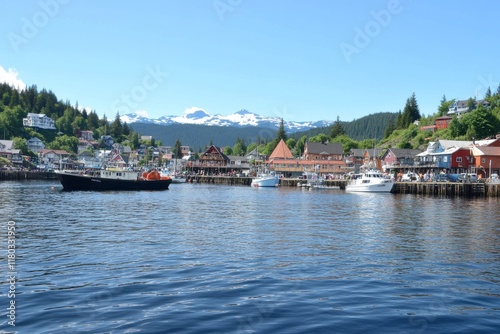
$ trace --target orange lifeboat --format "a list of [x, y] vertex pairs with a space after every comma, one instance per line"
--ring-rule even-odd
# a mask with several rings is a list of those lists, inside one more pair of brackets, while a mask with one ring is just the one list
[[142, 174], [142, 178], [145, 179], [147, 179], [148, 173], [149, 172], [144, 171]]
[[152, 170], [154, 171], [149, 172], [147, 176], [147, 180], [160, 180], [160, 175], [156, 170]]

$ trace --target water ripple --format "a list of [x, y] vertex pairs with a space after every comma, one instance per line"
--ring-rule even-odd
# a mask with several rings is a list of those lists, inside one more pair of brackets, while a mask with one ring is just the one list
[[[166, 192], [62, 192], [57, 182], [0, 182], [0, 215], [16, 221], [18, 283], [16, 300], [20, 333], [160, 333], [171, 332], [194, 333], [320, 333], [343, 332], [355, 333], [378, 332], [413, 333], [493, 333], [498, 326], [499, 276], [499, 205], [496, 199], [450, 199], [408, 195], [348, 194], [341, 191], [304, 191], [296, 188], [260, 189], [195, 184], [176, 185]], [[4, 307], [0, 326], [6, 327]], [[5, 220], [0, 223], [0, 229], [7, 229]], [[0, 260], [6, 262], [5, 253], [1, 253]], [[2, 291], [0, 301], [7, 301]]]

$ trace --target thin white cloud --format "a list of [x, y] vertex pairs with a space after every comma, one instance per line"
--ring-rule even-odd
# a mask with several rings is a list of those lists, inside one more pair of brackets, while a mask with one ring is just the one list
[[0, 67], [0, 82], [2, 83], [6, 83], [20, 90], [24, 90], [26, 88], [26, 84], [19, 78], [18, 77], [19, 73], [14, 69], [8, 68], [10, 69], [6, 70], [1, 66]]

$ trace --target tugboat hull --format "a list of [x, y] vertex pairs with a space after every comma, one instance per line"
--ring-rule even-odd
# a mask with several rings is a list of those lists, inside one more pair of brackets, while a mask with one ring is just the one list
[[75, 190], [112, 191], [116, 190], [123, 191], [131, 191], [148, 190], [152, 191], [159, 190], [167, 190], [171, 182], [171, 179], [163, 180], [131, 180], [111, 179], [96, 177], [88, 175], [83, 175], [64, 173], [57, 173], [57, 176], [64, 189], [70, 191]]

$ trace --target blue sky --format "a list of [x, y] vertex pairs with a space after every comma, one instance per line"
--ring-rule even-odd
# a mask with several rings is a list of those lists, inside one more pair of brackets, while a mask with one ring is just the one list
[[119, 111], [121, 115], [139, 111], [155, 118], [165, 115], [182, 115], [186, 109], [196, 106], [212, 114], [228, 115], [242, 109], [266, 116], [283, 117], [285, 121], [339, 120], [350, 121], [373, 113], [403, 109], [407, 98], [415, 93], [422, 114], [427, 115], [435, 113], [442, 97], [464, 99], [478, 95], [481, 99], [489, 85], [495, 91], [500, 82], [499, 66], [500, 2], [494, 0], [466, 1], [395, 0], [379, 1], [315, 0], [311, 1], [261, 0], [183, 0], [131, 1], [63, 0], [14, 1], [0, 0], [0, 79], [50, 89], [60, 98], [94, 110], [110, 119]]

